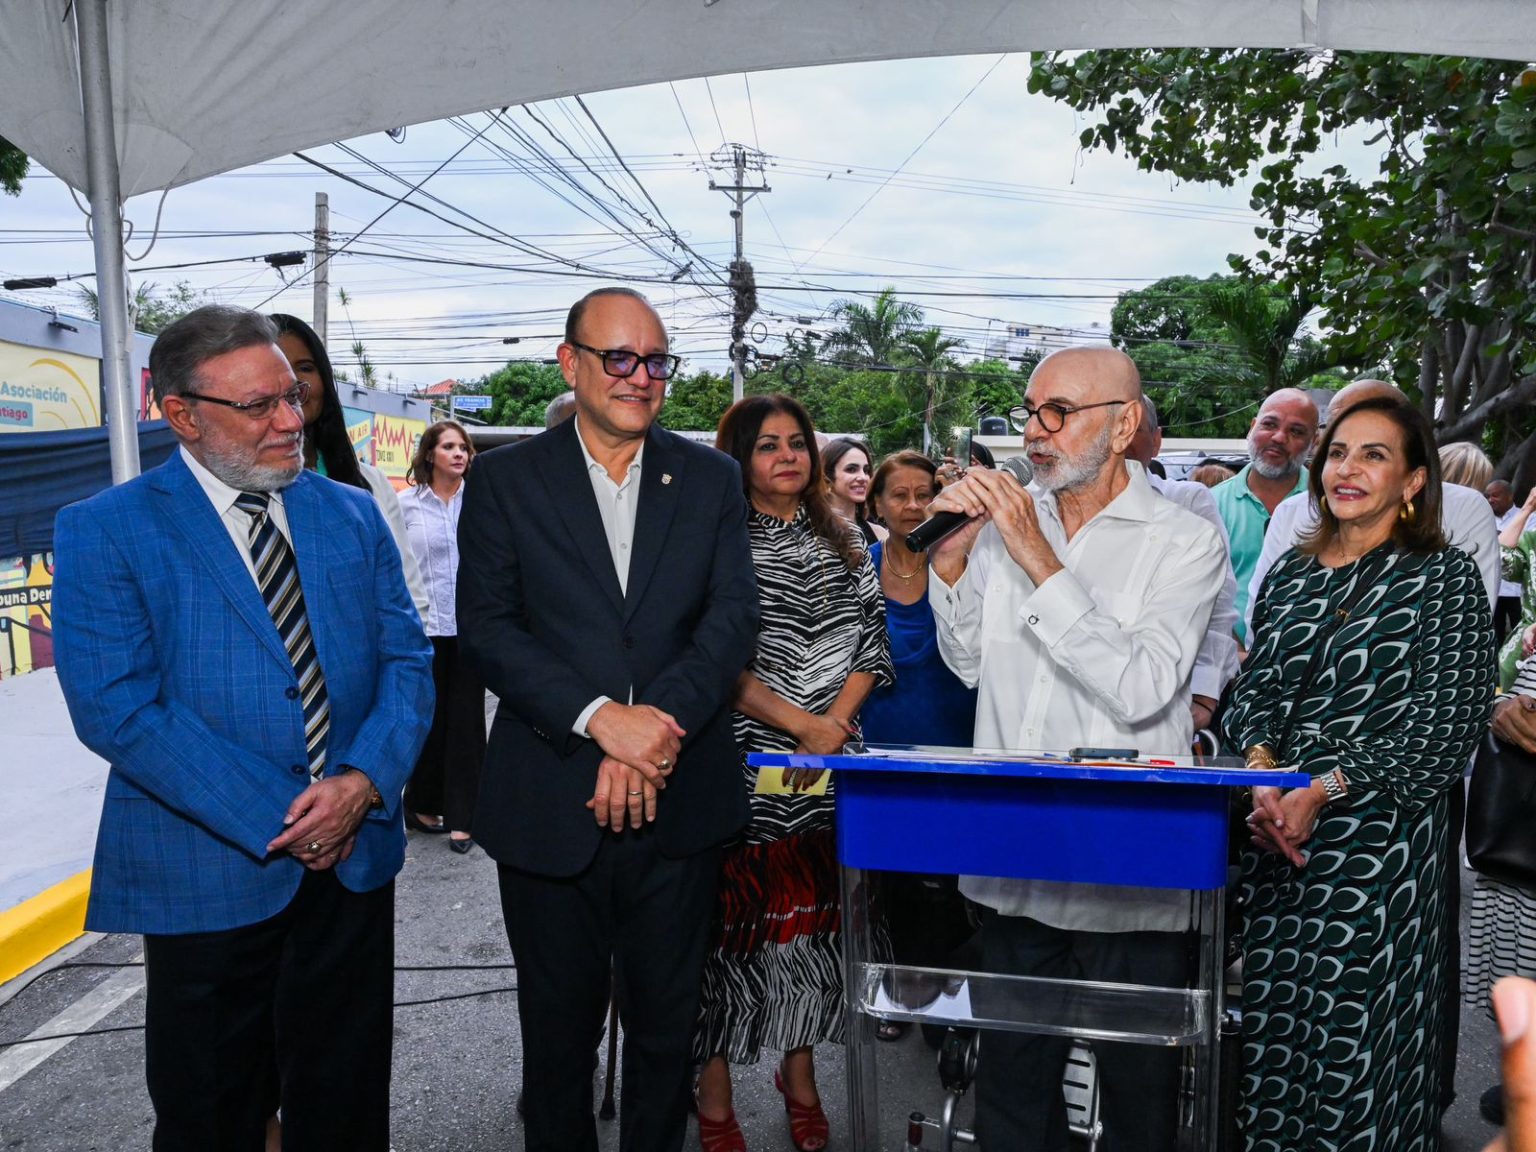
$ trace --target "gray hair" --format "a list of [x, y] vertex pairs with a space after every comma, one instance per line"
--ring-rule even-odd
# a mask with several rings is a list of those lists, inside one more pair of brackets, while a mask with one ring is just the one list
[[550, 429], [572, 417], [576, 411], [576, 397], [574, 391], [566, 391], [550, 401], [546, 408], [544, 418], [545, 428]]
[[219, 356], [250, 347], [276, 344], [279, 336], [276, 326], [266, 316], [253, 310], [225, 305], [208, 305], [196, 309], [167, 326], [157, 337], [150, 352], [149, 365], [153, 395], [157, 405], [167, 397], [199, 390], [201, 382], [200, 370], [205, 363]]
[[1160, 420], [1158, 410], [1155, 403], [1149, 395], [1142, 393], [1140, 400], [1142, 407], [1145, 426], [1152, 430], [1160, 427]]

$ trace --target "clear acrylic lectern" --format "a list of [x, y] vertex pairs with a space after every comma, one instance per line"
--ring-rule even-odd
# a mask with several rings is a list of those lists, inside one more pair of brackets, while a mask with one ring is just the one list
[[[1223, 1010], [1230, 789], [1258, 784], [1301, 786], [1306, 775], [1248, 769], [1237, 761], [1158, 756], [1119, 760], [1045, 752], [1014, 752], [906, 746], [849, 745], [839, 756], [755, 752], [748, 761], [762, 769], [793, 767], [824, 768], [834, 772], [842, 885], [850, 1128], [853, 1152], [885, 1152], [880, 1149], [875, 1030], [880, 1019], [1059, 1035], [1086, 1042], [1109, 1041], [1185, 1047], [1194, 1056], [1193, 1114], [1188, 1117], [1189, 1146], [1204, 1152], [1216, 1149], [1220, 1026]], [[1201, 949], [1194, 987], [1176, 988], [1037, 978], [893, 964], [879, 947], [872, 874], [886, 872], [986, 876], [1190, 890]], [[919, 1007], [891, 990], [926, 979], [938, 993]]]

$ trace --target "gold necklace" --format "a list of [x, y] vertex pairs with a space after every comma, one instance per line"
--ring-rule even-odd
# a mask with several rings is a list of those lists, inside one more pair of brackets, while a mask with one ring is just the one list
[[909, 573], [902, 573], [893, 561], [893, 550], [888, 546], [883, 552], [887, 570], [903, 581], [910, 581], [926, 568], [925, 560], [920, 556], [914, 569]]

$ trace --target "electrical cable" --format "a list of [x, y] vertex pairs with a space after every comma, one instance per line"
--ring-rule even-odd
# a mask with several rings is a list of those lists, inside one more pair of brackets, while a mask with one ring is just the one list
[[675, 82], [669, 81], [669, 87], [693, 145], [701, 167], [707, 167], [705, 159], [676, 89]]
[[[330, 250], [322, 263], [327, 264], [392, 211], [408, 196], [417, 190], [441, 170], [448, 163], [459, 155], [495, 123], [501, 119], [503, 110], [495, 112], [491, 120], [480, 133], [462, 146], [452, 156], [419, 181], [408, 192], [397, 198], [359, 231], [346, 241], [338, 248]], [[282, 288], [263, 299], [253, 310], [262, 312], [272, 300], [300, 282], [304, 277], [300, 276], [290, 283], [285, 283]], [[319, 264], [309, 270], [309, 275], [318, 270]]]
[[708, 94], [712, 110], [717, 123], [717, 127], [720, 133], [722, 145], [728, 142], [718, 110], [713, 93], [709, 77], [706, 76], [702, 78]]
[[709, 261], [683, 240], [656, 201], [634, 173], [579, 94], [574, 97], [578, 105], [591, 121], [603, 142], [638, 189], [655, 210], [673, 241], [688, 254], [707, 267], [714, 267]]
[[762, 152], [760, 141], [748, 74], [743, 71], [742, 75], [753, 131], [754, 145], [758, 151]]
[[1006, 53], [999, 57], [897, 167], [881, 185], [843, 221], [812, 255], [811, 260], [862, 212], [868, 205], [906, 166], [921, 150], [949, 121], [1007, 57]]

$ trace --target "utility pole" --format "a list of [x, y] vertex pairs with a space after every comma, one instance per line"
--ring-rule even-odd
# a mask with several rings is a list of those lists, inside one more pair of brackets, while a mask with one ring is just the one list
[[730, 214], [734, 222], [735, 256], [730, 267], [729, 285], [733, 296], [730, 354], [732, 363], [733, 401], [739, 401], [744, 395], [746, 349], [745, 340], [747, 322], [756, 310], [755, 280], [751, 264], [744, 260], [744, 205], [752, 196], [772, 191], [765, 183], [747, 185], [746, 176], [749, 169], [757, 173], [760, 182], [763, 178], [766, 157], [761, 151], [738, 144], [726, 144], [711, 154], [711, 161], [721, 165], [730, 164], [734, 171], [734, 185], [721, 185], [711, 180], [709, 189], [723, 192], [733, 199], [734, 206]]
[[328, 308], [329, 228], [328, 193], [317, 192], [315, 198], [313, 313], [313, 327], [323, 344], [327, 342]]

